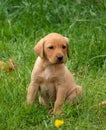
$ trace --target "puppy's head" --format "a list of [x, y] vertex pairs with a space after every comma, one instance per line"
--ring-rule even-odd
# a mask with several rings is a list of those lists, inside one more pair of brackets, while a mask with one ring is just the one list
[[44, 58], [50, 62], [50, 63], [55, 64], [60, 63], [64, 63], [66, 60], [67, 55], [69, 58], [69, 47], [68, 38], [65, 37], [59, 34], [55, 33], [52, 33], [48, 35], [41, 39], [34, 48], [35, 53], [42, 58]]

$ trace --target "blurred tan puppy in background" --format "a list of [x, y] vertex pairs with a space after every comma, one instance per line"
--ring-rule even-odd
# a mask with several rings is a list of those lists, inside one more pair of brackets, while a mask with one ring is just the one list
[[40, 92], [39, 101], [39, 102], [48, 107], [49, 107], [49, 103], [51, 100], [54, 104], [54, 108], [49, 111], [50, 114], [54, 114], [59, 115], [61, 112], [64, 101], [66, 101], [72, 104], [76, 102], [78, 98], [80, 98], [82, 94], [82, 90], [80, 86], [76, 85], [76, 84], [72, 75], [69, 70], [68, 70], [64, 64], [66, 60], [67, 57], [69, 57], [69, 47], [68, 38], [65, 37], [57, 33], [53, 33], [49, 34], [40, 40], [34, 48], [35, 53], [39, 56], [38, 57], [36, 61], [32, 72], [30, 85], [29, 85], [28, 89], [27, 100], [28, 105], [33, 103], [38, 92]]

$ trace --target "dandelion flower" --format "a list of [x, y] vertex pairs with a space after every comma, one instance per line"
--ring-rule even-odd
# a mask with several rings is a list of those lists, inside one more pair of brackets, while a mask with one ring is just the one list
[[55, 124], [54, 122], [55, 127], [57, 127], [57, 128], [64, 124], [64, 121], [62, 120], [57, 120], [59, 119], [55, 120]]

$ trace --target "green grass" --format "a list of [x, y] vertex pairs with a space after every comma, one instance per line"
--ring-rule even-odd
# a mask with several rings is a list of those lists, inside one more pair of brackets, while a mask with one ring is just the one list
[[[106, 129], [106, 106], [99, 107], [98, 104], [106, 99], [106, 0], [91, 0], [87, 1], [81, 0], [20, 0], [1, 0], [0, 3], [0, 60], [6, 61], [12, 57], [14, 58], [19, 67], [15, 71], [9, 72], [5, 72], [0, 70], [0, 130], [55, 130], [54, 123], [55, 119], [63, 119], [65, 123], [59, 130], [74, 130], [77, 126], [79, 130], [102, 130]], [[26, 108], [24, 104], [25, 100], [26, 100], [27, 88], [30, 81], [31, 70], [32, 70], [36, 57], [33, 51], [33, 48], [39, 39], [51, 32], [57, 32], [69, 38], [70, 42], [70, 58], [67, 60], [66, 64], [69, 69], [73, 74], [75, 78], [77, 83], [83, 87], [83, 95], [79, 105], [71, 107], [65, 104], [63, 108], [63, 114], [59, 117], [54, 116], [50, 116], [47, 109], [40, 105], [39, 104], [37, 99], [34, 104], [32, 108]]]

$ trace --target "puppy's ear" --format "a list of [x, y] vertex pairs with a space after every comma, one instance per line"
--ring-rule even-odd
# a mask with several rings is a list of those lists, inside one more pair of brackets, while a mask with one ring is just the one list
[[69, 39], [66, 37], [64, 37], [66, 41], [67, 47], [67, 55], [69, 59], [70, 54], [70, 50], [69, 43]]
[[42, 58], [44, 57], [44, 39], [42, 39], [35, 45], [34, 49], [35, 53]]

